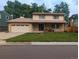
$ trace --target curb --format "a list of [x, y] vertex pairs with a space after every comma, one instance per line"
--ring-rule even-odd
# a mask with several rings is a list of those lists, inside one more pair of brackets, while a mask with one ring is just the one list
[[78, 42], [32, 42], [32, 45], [78, 45]]
[[0, 45], [78, 45], [78, 42], [8, 42], [2, 41], [4, 42], [0, 42]]

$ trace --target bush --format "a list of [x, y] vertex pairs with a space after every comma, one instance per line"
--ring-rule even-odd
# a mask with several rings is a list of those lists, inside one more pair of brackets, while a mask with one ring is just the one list
[[78, 28], [79, 27], [75, 26], [74, 25], [73, 32], [77, 32], [78, 34]]
[[67, 27], [66, 32], [71, 32], [71, 27]]

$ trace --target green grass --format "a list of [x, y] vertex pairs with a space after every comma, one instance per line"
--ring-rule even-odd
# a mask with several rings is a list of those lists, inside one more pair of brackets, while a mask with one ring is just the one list
[[54, 32], [49, 32], [47, 33], [26, 33], [22, 35], [11, 38], [6, 40], [8, 42], [77, 42], [78, 40], [78, 33], [71, 33], [73, 32], [69, 33], [63, 32], [62, 33]]

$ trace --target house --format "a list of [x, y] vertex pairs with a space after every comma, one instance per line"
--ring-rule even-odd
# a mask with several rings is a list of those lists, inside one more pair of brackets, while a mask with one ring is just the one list
[[78, 28], [78, 14], [75, 14], [71, 16], [70, 19], [69, 23], [71, 27], [73, 26], [77, 26]]
[[8, 23], [8, 28], [9, 32], [33, 32], [42, 31], [46, 31], [59, 32], [64, 32], [65, 30], [65, 26], [66, 22], [64, 18], [64, 13], [42, 13], [44, 12], [40, 13], [36, 12], [32, 14], [32, 18], [26, 18], [22, 17], [15, 19], [9, 20]]
[[69, 19], [70, 19], [69, 24], [71, 28], [74, 32], [78, 32], [78, 14], [76, 14], [72, 15]]
[[7, 12], [3, 11], [0, 11], [0, 31], [7, 31], [8, 30], [8, 26], [7, 21], [8, 21], [10, 16]]

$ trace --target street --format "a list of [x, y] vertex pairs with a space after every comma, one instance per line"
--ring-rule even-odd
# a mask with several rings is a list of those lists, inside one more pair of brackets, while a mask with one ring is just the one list
[[77, 45], [72, 45], [74, 46], [70, 45], [3, 45], [5, 46], [0, 46], [0, 59], [78, 59], [78, 50], [77, 47], [78, 49]]

